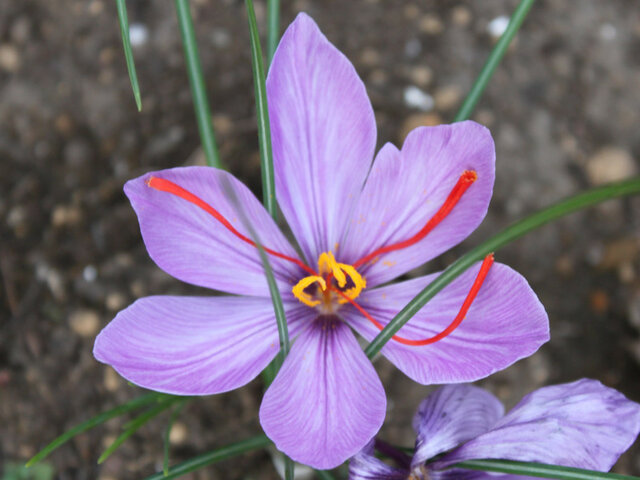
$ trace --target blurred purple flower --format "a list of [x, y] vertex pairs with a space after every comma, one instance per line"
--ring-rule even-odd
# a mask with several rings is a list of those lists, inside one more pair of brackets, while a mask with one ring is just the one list
[[[240, 218], [247, 217], [267, 250], [283, 299], [293, 346], [279, 374], [264, 396], [260, 412], [261, 425], [277, 447], [296, 460], [321, 469], [334, 467], [359, 451], [379, 431], [387, 404], [382, 384], [351, 331], [352, 327], [369, 341], [413, 297], [435, 278], [435, 274], [388, 286], [380, 285], [421, 265], [459, 243], [479, 225], [487, 210], [493, 187], [495, 154], [493, 141], [487, 129], [473, 122], [413, 130], [400, 151], [390, 143], [381, 148], [370, 171], [376, 140], [376, 123], [365, 88], [351, 64], [323, 35], [309, 17], [301, 13], [283, 36], [267, 80], [278, 202], [303, 254], [299, 255], [252, 193], [229, 173], [208, 167], [175, 168], [147, 174], [126, 183], [125, 191], [137, 213], [144, 242], [151, 257], [166, 272], [182, 281], [241, 296], [227, 297], [146, 297], [120, 312], [95, 340], [94, 357], [114, 367], [123, 377], [143, 387], [174, 394], [201, 395], [223, 392], [245, 385], [269, 364], [279, 349], [276, 323], [260, 257]], [[470, 381], [487, 376], [536, 351], [548, 338], [548, 318], [542, 306], [522, 276], [490, 257], [455, 280], [413, 318], [381, 352], [411, 378], [424, 384]], [[228, 187], [234, 190], [237, 202], [227, 198]]]
[[630, 447], [640, 431], [640, 405], [629, 400], [619, 392], [591, 379], [583, 379], [576, 382], [542, 388], [526, 396], [506, 416], [501, 402], [487, 391], [468, 385], [451, 385], [440, 388], [427, 397], [421, 404], [413, 420], [413, 426], [417, 434], [415, 452], [412, 459], [382, 443], [381, 447], [397, 458], [398, 468], [391, 467], [374, 456], [374, 440], [350, 461], [350, 480], [398, 480], [402, 479], [463, 480], [520, 479], [530, 478], [451, 468], [456, 463], [473, 459], [500, 459], [542, 463], [602, 471], [609, 471], [620, 455]]

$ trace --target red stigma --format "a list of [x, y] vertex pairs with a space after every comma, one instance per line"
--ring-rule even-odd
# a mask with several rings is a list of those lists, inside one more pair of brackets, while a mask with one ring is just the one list
[[361, 258], [354, 263], [352, 267], [357, 268], [383, 254], [406, 248], [415, 244], [424, 238], [441, 222], [446, 218], [456, 205], [469, 187], [477, 180], [478, 176], [474, 170], [466, 170], [461, 175], [442, 206], [417, 234], [406, 240], [390, 245], [384, 246]]
[[[494, 261], [494, 254], [489, 254], [484, 258], [483, 262], [474, 282], [457, 315], [451, 323], [443, 330], [439, 333], [429, 338], [417, 340], [409, 339], [396, 335], [391, 338], [398, 343], [410, 346], [422, 346], [431, 344], [443, 339], [449, 335], [461, 324], [485, 280]], [[380, 330], [384, 328], [382, 324], [376, 320], [357, 303], [338, 290], [331, 288], [348, 301], [368, 320]]]
[[[199, 197], [171, 181], [152, 176], [145, 182], [148, 187], [177, 196], [200, 208], [213, 217], [238, 238], [252, 246], [257, 247], [256, 243], [252, 240], [236, 230], [229, 221], [214, 208]], [[316, 272], [306, 265], [300, 260], [278, 252], [264, 246], [262, 246], [265, 252], [276, 257], [289, 261], [295, 264], [312, 275], [316, 275]]]

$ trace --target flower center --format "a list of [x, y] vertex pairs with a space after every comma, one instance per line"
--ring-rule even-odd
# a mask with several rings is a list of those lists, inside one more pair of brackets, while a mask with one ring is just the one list
[[[366, 281], [356, 269], [370, 262], [376, 262], [381, 255], [414, 245], [425, 237], [441, 222], [448, 216], [467, 190], [477, 179], [477, 173], [472, 170], [466, 170], [461, 175], [441, 207], [419, 232], [412, 237], [394, 244], [384, 246], [359, 259], [351, 265], [338, 263], [331, 252], [322, 253], [319, 258], [317, 272], [297, 258], [291, 257], [264, 246], [264, 251], [270, 255], [293, 263], [309, 274], [298, 282], [293, 288], [293, 293], [299, 301], [311, 307], [318, 307], [322, 314], [333, 314], [342, 304], [349, 303], [379, 330], [383, 329], [384, 325], [377, 321], [360, 305], [354, 301], [366, 286]], [[461, 324], [485, 280], [494, 261], [493, 254], [489, 254], [485, 258], [474, 282], [457, 315], [449, 325], [439, 333], [426, 339], [410, 339], [395, 335], [391, 338], [396, 342], [411, 346], [422, 346], [431, 344], [443, 339], [450, 334]], [[145, 183], [151, 188], [177, 196], [206, 212], [240, 240], [256, 248], [255, 242], [237, 230], [220, 212], [193, 193], [166, 179], [150, 176]]]
[[327, 314], [334, 313], [339, 306], [358, 297], [360, 293], [366, 286], [366, 281], [353, 266], [337, 262], [332, 252], [330, 251], [321, 254], [318, 260], [318, 274], [304, 277], [292, 289], [294, 296], [303, 303], [311, 307], [318, 307], [322, 313]]

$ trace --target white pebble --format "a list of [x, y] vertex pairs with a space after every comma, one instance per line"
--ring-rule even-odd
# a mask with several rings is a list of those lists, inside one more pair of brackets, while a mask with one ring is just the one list
[[609, 23], [605, 23], [600, 26], [599, 31], [599, 35], [602, 40], [609, 41], [614, 40], [617, 34], [617, 30], [615, 26]]
[[83, 270], [83, 277], [85, 281], [89, 282], [93, 282], [96, 280], [98, 272], [97, 271], [96, 267], [92, 265], [87, 265]]
[[407, 86], [404, 91], [404, 101], [408, 107], [418, 109], [424, 111], [428, 111], [434, 108], [434, 100], [432, 96], [415, 86]]
[[147, 42], [148, 38], [148, 30], [146, 26], [142, 24], [138, 23], [130, 24], [129, 34], [132, 47], [138, 47], [143, 45]]
[[487, 31], [492, 37], [497, 38], [503, 34], [507, 28], [510, 20], [508, 16], [499, 16], [490, 21], [487, 27]]

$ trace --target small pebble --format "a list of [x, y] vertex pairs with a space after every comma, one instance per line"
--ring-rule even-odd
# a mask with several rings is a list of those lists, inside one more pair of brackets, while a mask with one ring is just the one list
[[421, 41], [415, 38], [409, 40], [405, 45], [404, 52], [406, 57], [410, 59], [416, 58], [422, 51], [422, 46]]
[[233, 122], [229, 116], [225, 114], [214, 114], [212, 119], [214, 130], [217, 135], [226, 135], [232, 132], [233, 128]]
[[506, 30], [509, 23], [509, 17], [505, 16], [499, 16], [490, 21], [487, 27], [487, 31], [489, 35], [496, 39], [500, 37]]
[[95, 16], [100, 14], [103, 12], [104, 8], [104, 3], [100, 0], [94, 0], [89, 3], [89, 5], [88, 10], [90, 14]]
[[434, 95], [434, 100], [436, 109], [440, 111], [448, 111], [459, 105], [462, 93], [459, 87], [452, 85], [450, 86], [442, 87], [437, 90]]
[[600, 26], [598, 33], [600, 38], [605, 41], [610, 41], [616, 38], [617, 34], [617, 30], [615, 26], [609, 23], [605, 23]]
[[590, 182], [594, 185], [600, 185], [625, 179], [634, 176], [637, 172], [637, 166], [634, 161], [629, 152], [621, 148], [612, 146], [602, 148], [587, 160], [586, 172]]
[[185, 443], [188, 437], [188, 430], [185, 424], [176, 420], [173, 425], [170, 433], [169, 440], [172, 445], [181, 445]]
[[125, 296], [121, 293], [117, 292], [111, 292], [106, 297], [105, 304], [107, 308], [112, 311], [119, 311], [125, 306], [127, 301]]
[[363, 65], [370, 67], [378, 65], [380, 62], [380, 57], [379, 52], [372, 48], [365, 48], [360, 55], [360, 59]]
[[469, 25], [472, 19], [472, 15], [470, 11], [467, 7], [463, 6], [458, 6], [453, 9], [452, 14], [452, 22], [457, 26], [461, 27], [465, 27]]
[[144, 24], [138, 23], [134, 23], [130, 25], [129, 33], [131, 46], [135, 48], [143, 46], [148, 40], [149, 32], [148, 34], [148, 29]]
[[424, 111], [428, 111], [433, 109], [434, 105], [434, 99], [430, 95], [419, 88], [415, 86], [407, 86], [404, 91], [404, 99], [405, 103], [408, 107]]
[[441, 20], [435, 15], [431, 14], [428, 14], [423, 16], [420, 20], [419, 27], [422, 32], [431, 35], [437, 35], [443, 32], [444, 26]]
[[72, 330], [78, 335], [84, 338], [90, 338], [96, 335], [100, 326], [100, 320], [98, 314], [94, 311], [86, 309], [82, 309], [73, 313], [69, 318], [69, 323]]
[[80, 209], [74, 206], [59, 205], [54, 208], [52, 213], [51, 220], [53, 227], [62, 227], [76, 225], [80, 220], [82, 216]]
[[411, 69], [409, 76], [412, 82], [421, 87], [427, 87], [431, 82], [433, 78], [433, 71], [429, 67], [423, 66], [418, 66]]
[[112, 392], [117, 390], [123, 382], [122, 379], [112, 367], [106, 367], [103, 382], [104, 386], [106, 390]]
[[88, 282], [93, 282], [96, 280], [98, 273], [96, 267], [92, 265], [87, 265], [83, 270], [83, 279]]
[[0, 69], [4, 70], [10, 73], [16, 72], [19, 68], [21, 63], [19, 54], [17, 49], [12, 45], [8, 44], [0, 45]]

